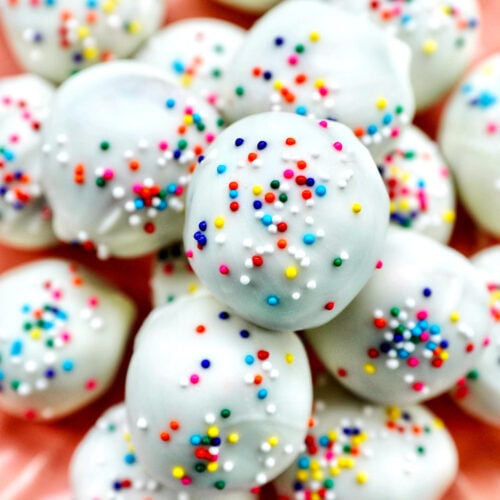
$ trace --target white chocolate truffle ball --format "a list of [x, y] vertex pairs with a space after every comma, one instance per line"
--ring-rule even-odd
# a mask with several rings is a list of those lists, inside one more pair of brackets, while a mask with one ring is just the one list
[[129, 56], [158, 29], [164, 16], [166, 4], [165, 0], [121, 0], [117, 2], [74, 0], [53, 0], [41, 2], [0, 2], [0, 10], [5, 31], [9, 42], [19, 61], [27, 70], [59, 83], [74, 73], [96, 63]]
[[105, 392], [113, 381], [121, 360], [135, 312], [132, 302], [117, 289], [83, 268], [68, 261], [56, 259], [45, 259], [15, 268], [0, 276], [0, 408], [14, 415], [31, 420], [50, 420], [63, 417], [90, 403]]
[[408, 73], [409, 49], [397, 39], [386, 34], [378, 27], [363, 17], [353, 15], [340, 8], [312, 0], [296, 0], [282, 3], [261, 17], [249, 31], [227, 72], [224, 89], [225, 105], [223, 112], [229, 121], [234, 121], [250, 114], [267, 111], [286, 111], [319, 119], [335, 119], [349, 126], [364, 143], [375, 151], [405, 124], [411, 121], [414, 111], [413, 97]]
[[414, 126], [408, 126], [402, 131], [400, 136], [391, 144], [391, 148], [381, 156], [377, 163], [389, 194], [391, 222], [396, 225], [414, 230], [431, 237], [443, 243], [448, 241], [454, 226], [455, 218], [455, 194], [453, 182], [451, 175], [439, 150], [436, 143]]
[[305, 441], [304, 449], [290, 468], [273, 482], [281, 500], [293, 500], [310, 498], [372, 500], [436, 500], [440, 499], [452, 482], [457, 472], [458, 462], [457, 452], [452, 439], [441, 420], [424, 407], [416, 405], [408, 407], [388, 406], [373, 406], [354, 397], [331, 382], [326, 381], [315, 388], [313, 422]]
[[320, 358], [341, 383], [360, 396], [375, 402], [387, 404], [405, 404], [419, 402], [449, 390], [457, 379], [475, 366], [487, 343], [492, 323], [487, 310], [488, 297], [480, 276], [467, 259], [454, 250], [418, 233], [390, 227], [382, 258], [383, 263], [360, 293], [341, 315], [322, 327], [308, 331], [307, 338]]
[[[85, 436], [78, 446], [73, 455], [70, 466], [70, 478], [73, 500], [101, 499], [114, 500], [200, 500], [206, 497], [206, 492], [195, 494], [178, 491], [170, 490], [151, 478], [143, 471], [130, 436], [130, 429], [124, 404], [119, 404], [107, 410], [97, 421], [94, 426]], [[248, 492], [222, 493], [216, 497], [225, 500], [254, 500], [256, 496]]]
[[133, 257], [151, 252], [181, 237], [184, 218], [184, 194], [191, 170], [195, 167], [197, 157], [212, 140], [221, 123], [217, 114], [209, 105], [198, 101], [188, 93], [170, 82], [162, 72], [137, 62], [121, 61], [92, 67], [67, 81], [59, 90], [44, 133], [44, 187], [54, 213], [54, 230], [61, 240], [96, 247], [99, 256]]
[[244, 39], [245, 30], [234, 24], [215, 18], [193, 18], [178, 21], [169, 25], [150, 39], [148, 43], [135, 57], [139, 61], [154, 66], [167, 72], [170, 77], [184, 87], [193, 91], [196, 95], [212, 105], [218, 107], [222, 106], [220, 92], [225, 73], [232, 60], [234, 54]]
[[359, 15], [366, 15], [372, 21], [407, 44], [411, 51], [410, 76], [417, 109], [422, 110], [432, 105], [456, 84], [472, 60], [477, 46], [479, 30], [479, 6], [477, 0], [452, 0], [445, 3], [440, 0], [421, 0], [407, 1], [379, 0], [375, 2], [368, 0], [328, 0], [331, 4], [340, 6]]
[[34, 75], [26, 74], [21, 76], [5, 77], [0, 79], [0, 226], [0, 241], [5, 244], [26, 249], [38, 249], [54, 245], [57, 241], [52, 228], [51, 211], [43, 194], [40, 181], [42, 176], [41, 165], [41, 131], [49, 113], [54, 90], [49, 83]]
[[472, 257], [472, 263], [484, 273], [485, 285], [490, 298], [488, 308], [494, 324], [490, 331], [491, 339], [491, 344], [485, 351], [472, 370], [458, 381], [452, 393], [453, 398], [463, 409], [473, 416], [489, 424], [500, 427], [500, 244], [483, 250]]
[[177, 243], [161, 249], [156, 255], [156, 258], [153, 264], [153, 271], [151, 280], [152, 300], [154, 307], [157, 307], [167, 303], [170, 303], [182, 296], [195, 294], [204, 289], [202, 285], [192, 269], [186, 257], [182, 244]]
[[293, 332], [270, 332], [243, 320], [206, 292], [156, 309], [146, 320], [140, 331], [128, 372], [125, 398], [133, 439], [139, 459], [150, 476], [171, 488], [183, 487], [187, 491], [203, 491], [211, 498], [218, 491], [249, 489], [270, 481], [291, 463], [298, 452], [306, 433], [312, 400], [312, 388], [307, 357], [301, 342]]
[[452, 171], [457, 184], [459, 197], [476, 224], [486, 231], [496, 236], [500, 236], [500, 164], [498, 160], [500, 153], [500, 102], [499, 98], [500, 76], [500, 54], [497, 53], [479, 63], [465, 78], [447, 103], [440, 126], [439, 143]]
[[322, 324], [338, 314], [356, 295], [372, 274], [379, 258], [388, 222], [388, 197], [381, 178], [369, 153], [346, 126], [335, 122], [322, 121], [319, 125], [303, 117], [288, 113], [270, 112], [250, 116], [231, 125], [216, 140], [194, 173], [188, 192], [184, 245], [192, 267], [203, 284], [216, 296], [243, 317], [266, 328], [297, 330]]

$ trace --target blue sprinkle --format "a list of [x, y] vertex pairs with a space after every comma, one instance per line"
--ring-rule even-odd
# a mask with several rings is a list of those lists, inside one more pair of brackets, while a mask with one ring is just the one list
[[199, 445], [202, 441], [202, 437], [199, 435], [196, 434], [191, 436], [190, 441], [191, 445], [195, 446]]
[[198, 226], [201, 231], [206, 231], [207, 227], [207, 222], [205, 221], [201, 221]]
[[256, 199], [253, 203], [253, 205], [254, 209], [258, 210], [262, 208], [262, 204], [263, 205], [261, 201], [257, 200]]
[[226, 172], [227, 168], [226, 165], [221, 164], [217, 166], [217, 172], [218, 174], [222, 174]]
[[422, 292], [425, 297], [430, 297], [432, 293], [432, 290], [429, 288], [425, 288], [424, 287], [423, 292]]
[[270, 295], [272, 296], [267, 297], [266, 301], [268, 305], [273, 306], [277, 306], [279, 303], [280, 302], [278, 297], [274, 295]]
[[257, 394], [258, 399], [260, 399], [262, 400], [266, 398], [268, 394], [268, 393], [267, 389], [263, 388], [259, 390]]
[[207, 359], [205, 359], [201, 361], [201, 367], [205, 369], [207, 369], [211, 366], [211, 362]]
[[179, 60], [174, 60], [171, 65], [174, 72], [175, 72], [180, 75], [182, 75], [184, 72], [185, 68], [183, 63]]
[[327, 190], [325, 186], [321, 185], [320, 185], [315, 188], [315, 193], [318, 197], [322, 197], [326, 194]]
[[23, 345], [22, 341], [17, 339], [13, 341], [11, 347], [10, 352], [11, 356], [17, 356], [21, 355], [23, 349]]
[[73, 370], [74, 368], [74, 363], [72, 360], [68, 359], [66, 360], [64, 360], [61, 366], [63, 370], [68, 372]]
[[136, 461], [135, 455], [131, 453], [127, 453], [124, 457], [124, 460], [126, 464], [131, 465], [135, 463]]
[[250, 337], [250, 332], [247, 330], [241, 330], [240, 332], [240, 336], [245, 339]]
[[223, 311], [219, 313], [219, 319], [224, 320], [230, 319], [229, 318], [230, 316], [228, 312]]
[[297, 461], [297, 467], [300, 469], [307, 470], [309, 467], [310, 462], [309, 458], [305, 456], [301, 456]]
[[244, 144], [244, 139], [240, 138], [237, 138], [235, 141], [235, 146], [239, 147]]
[[298, 106], [296, 109], [296, 114], [303, 116], [306, 116], [307, 114], [307, 108], [304, 106]]
[[261, 219], [262, 223], [266, 226], [270, 226], [272, 223], [272, 216], [268, 214], [264, 214]]
[[308, 233], [303, 236], [303, 242], [307, 245], [311, 245], [315, 243], [316, 239], [315, 235], [310, 233]]
[[267, 142], [265, 141], [259, 141], [257, 145], [257, 149], [260, 150], [264, 150], [267, 146]]
[[373, 135], [377, 133], [378, 131], [378, 127], [376, 125], [372, 124], [367, 127], [367, 132], [369, 135]]
[[255, 360], [254, 356], [250, 355], [246, 355], [245, 358], [245, 362], [247, 365], [251, 365], [253, 364]]
[[174, 108], [175, 106], [175, 100], [173, 98], [169, 98], [166, 102], [166, 107], [170, 109]]

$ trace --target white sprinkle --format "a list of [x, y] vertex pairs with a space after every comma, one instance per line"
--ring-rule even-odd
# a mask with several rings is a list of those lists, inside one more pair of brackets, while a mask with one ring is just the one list
[[215, 415], [211, 413], [209, 413], [205, 415], [205, 423], [209, 424], [213, 424], [214, 423], [216, 419], [215, 420]]
[[145, 430], [148, 428], [148, 424], [147, 420], [143, 417], [139, 417], [136, 422], [136, 426], [138, 429]]
[[265, 461], [265, 466], [268, 468], [273, 468], [275, 466], [276, 462], [275, 458], [271, 457], [267, 457]]
[[245, 275], [242, 275], [240, 278], [240, 283], [243, 285], [248, 285], [250, 283], [250, 279], [249, 276]]
[[268, 404], [266, 408], [266, 412], [271, 415], [275, 413], [276, 411], [276, 405], [271, 403], [272, 404]]
[[267, 475], [264, 473], [258, 473], [255, 479], [257, 484], [261, 484], [261, 485], [266, 483], [267, 481]]

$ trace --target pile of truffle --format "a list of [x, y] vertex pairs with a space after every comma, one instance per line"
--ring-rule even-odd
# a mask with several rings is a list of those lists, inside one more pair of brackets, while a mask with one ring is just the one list
[[[125, 273], [131, 258], [156, 254], [150, 278], [154, 308], [135, 336], [123, 404], [108, 409], [76, 449], [69, 472], [74, 499], [253, 499], [270, 482], [279, 500], [358, 499], [439, 499], [451, 484], [459, 467], [455, 445], [443, 422], [420, 403], [448, 391], [468, 413], [500, 427], [498, 353], [500, 326], [500, 247], [492, 247], [469, 260], [447, 245], [455, 223], [455, 191], [477, 226], [500, 239], [500, 101], [500, 55], [493, 54], [469, 71], [480, 28], [478, 4], [473, 0], [435, 1], [299, 0], [230, 3], [264, 12], [249, 31], [216, 18], [193, 18], [159, 27], [166, 9], [163, 0], [49, 0], [37, 2], [11, 1], [0, 3], [2, 19], [11, 47], [28, 74], [0, 79], [0, 242], [21, 249], [47, 249], [63, 242], [97, 254], [99, 259], [120, 258]], [[26, 420], [51, 421], [73, 414], [105, 393], [115, 381], [137, 310], [128, 295], [92, 270], [61, 258], [46, 258], [12, 269], [0, 276], [0, 409]], [[455, 87], [442, 117], [438, 145], [412, 124], [414, 113], [435, 103]], [[310, 373], [311, 353], [321, 360], [325, 373]]]

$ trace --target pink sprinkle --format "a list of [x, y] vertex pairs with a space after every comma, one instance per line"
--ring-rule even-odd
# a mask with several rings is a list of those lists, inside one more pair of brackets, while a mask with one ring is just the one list
[[328, 460], [332, 460], [334, 457], [335, 456], [333, 452], [331, 451], [329, 451], [325, 454], [325, 458]]
[[383, 265], [383, 261], [379, 260], [379, 262], [378, 260], [375, 267], [377, 268], [375, 269], [382, 269]]
[[200, 380], [198, 375], [196, 374], [194, 374], [190, 376], [190, 380], [191, 384], [195, 385], [198, 384], [199, 380]]
[[141, 185], [139, 184], [134, 184], [132, 188], [133, 192], [136, 193], [140, 193], [141, 189]]
[[333, 147], [338, 151], [342, 151], [343, 147], [343, 144], [341, 142], [337, 141], [333, 144]]
[[89, 306], [92, 307], [97, 307], [99, 305], [99, 301], [97, 297], [93, 296], [91, 296], [88, 301]]
[[417, 366], [418, 366], [419, 362], [418, 358], [413, 357], [409, 357], [407, 361], [408, 366], [412, 367], [413, 368]]
[[327, 96], [328, 94], [328, 89], [326, 87], [322, 87], [318, 89], [319, 94], [323, 97]]
[[106, 180], [112, 180], [114, 177], [114, 172], [112, 169], [106, 168], [103, 174], [103, 178]]
[[488, 337], [485, 337], [484, 341], [483, 339], [483, 346], [486, 347], [490, 345], [491, 341], [492, 340]]
[[215, 105], [217, 101], [218, 97], [216, 93], [208, 95], [207, 100], [208, 103], [212, 105]]
[[15, 134], [13, 135], [9, 138], [9, 139], [11, 143], [17, 143], [19, 140], [19, 135]]
[[177, 196], [181, 196], [183, 194], [184, 190], [185, 189], [181, 186], [177, 186], [175, 191], [175, 195]]
[[287, 169], [283, 172], [284, 178], [289, 179], [293, 178], [294, 174], [292, 170], [291, 169]]
[[158, 146], [161, 151], [164, 151], [168, 149], [168, 143], [166, 141], [163, 141], [159, 142]]
[[187, 486], [191, 484], [192, 483], [192, 479], [190, 477], [186, 476], [179, 481], [185, 486]]
[[59, 290], [54, 290], [52, 294], [52, 296], [55, 300], [59, 300], [62, 296], [62, 292]]
[[85, 384], [85, 389], [90, 391], [95, 389], [97, 386], [97, 380], [95, 379], [88, 379]]
[[328, 128], [328, 122], [326, 120], [322, 120], [317, 124], [323, 128]]
[[5, 97], [2, 99], [2, 103], [5, 105], [10, 105], [12, 102], [11, 98], [7, 97]]
[[431, 335], [427, 332], [423, 332], [420, 336], [420, 340], [422, 341], [426, 341], [429, 340], [430, 336]]
[[211, 133], [207, 133], [205, 137], [205, 141], [206, 139], [207, 143], [212, 143], [215, 138], [215, 134]]
[[498, 130], [498, 124], [494, 122], [489, 122], [486, 127], [487, 133], [492, 134], [496, 133]]
[[229, 268], [225, 265], [221, 265], [219, 268], [219, 272], [223, 275], [228, 275], [230, 271], [229, 272]]
[[185, 109], [185, 113], [189, 115], [192, 115], [193, 113], [193, 108], [189, 106], [188, 105]]
[[299, 59], [297, 55], [294, 54], [290, 56], [289, 55], [288, 62], [291, 65], [296, 65], [299, 61]]
[[395, 128], [391, 130], [391, 137], [394, 138], [399, 137], [400, 133], [400, 129], [399, 128]]
[[417, 319], [422, 320], [423, 320], [427, 319], [428, 315], [428, 312], [425, 310], [419, 310], [416, 314]]
[[424, 390], [425, 386], [426, 385], [422, 382], [418, 381], [412, 384], [412, 389], [417, 392], [420, 392]]
[[193, 256], [193, 251], [191, 250], [189, 250], [185, 252], [186, 257], [188, 258], [192, 258]]

